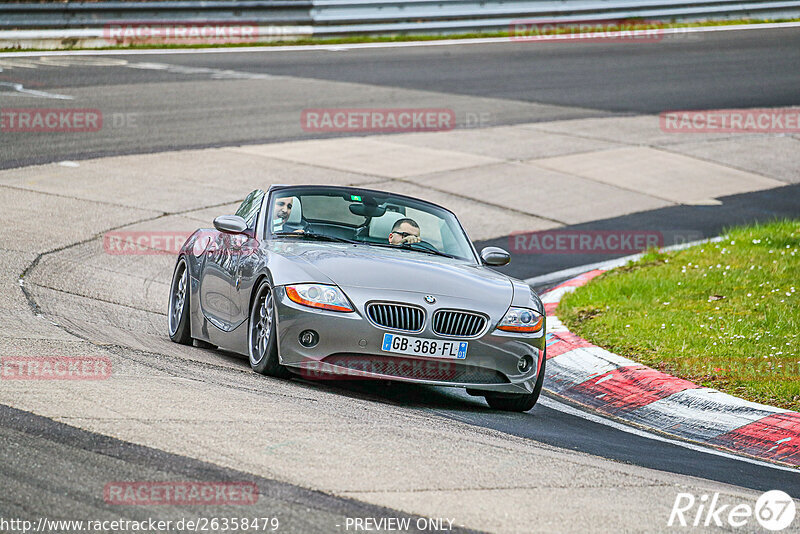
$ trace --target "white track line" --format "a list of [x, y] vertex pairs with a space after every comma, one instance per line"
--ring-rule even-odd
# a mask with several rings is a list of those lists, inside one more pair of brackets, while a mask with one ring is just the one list
[[[298, 45], [185, 49], [157, 49], [135, 50], [124, 49], [106, 50], [84, 50], [24, 52], [8, 52], [0, 53], [0, 58], [76, 55], [160, 55], [225, 53], [317, 51], [321, 50], [334, 51], [377, 48], [399, 48], [479, 44], [547, 42], [569, 40], [575, 41], [584, 38], [597, 39], [596, 34], [588, 34], [584, 37], [577, 37], [573, 34], [563, 35], [543, 36], [533, 40], [521, 38], [502, 37], [492, 38], [451, 39], [424, 41], [387, 42], [320, 45]], [[718, 32], [720, 31], [763, 30], [800, 27], [800, 21], [779, 23], [748, 24], [682, 28], [665, 28], [660, 30], [660, 35]], [[602, 37], [608, 37], [607, 33]]]
[[56, 99], [67, 100], [73, 100], [72, 96], [41, 91], [25, 88], [21, 83], [5, 82], [0, 82], [0, 86], [9, 87], [14, 91], [13, 93], [5, 92], [3, 94], [14, 96], [21, 96]]
[[712, 448], [688, 442], [672, 439], [656, 434], [584, 411], [558, 401], [549, 397], [541, 396], [538, 403], [548, 408], [606, 426], [641, 437], [671, 444], [695, 451], [715, 455], [764, 467], [798, 473], [798, 469], [783, 466], [725, 452]]

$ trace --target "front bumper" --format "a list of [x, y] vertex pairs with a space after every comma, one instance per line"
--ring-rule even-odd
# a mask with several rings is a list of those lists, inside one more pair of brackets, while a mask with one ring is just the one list
[[[488, 330], [480, 337], [462, 339], [470, 344], [466, 358], [460, 360], [395, 354], [381, 350], [384, 333], [392, 331], [375, 325], [366, 318], [363, 304], [355, 304], [356, 311], [351, 313], [333, 312], [309, 308], [290, 301], [283, 287], [279, 286], [274, 288], [277, 317], [278, 350], [281, 363], [300, 375], [317, 379], [372, 379], [402, 381], [442, 386], [465, 387], [475, 390], [525, 394], [533, 390], [545, 351], [545, 328], [532, 336], [494, 330], [495, 319], [491, 318]], [[400, 334], [442, 342], [455, 340], [434, 334], [430, 326], [431, 309], [422, 332]], [[318, 343], [309, 349], [300, 344], [299, 337], [307, 329], [318, 333]], [[518, 368], [518, 361], [525, 356], [531, 357], [536, 364], [522, 374]], [[440, 304], [442, 308], [451, 308], [445, 297]]]

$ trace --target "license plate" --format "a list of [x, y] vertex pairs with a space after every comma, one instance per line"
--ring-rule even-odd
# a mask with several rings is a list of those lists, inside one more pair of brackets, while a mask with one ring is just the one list
[[385, 333], [382, 345], [382, 351], [402, 354], [442, 358], [457, 359], [465, 359], [467, 354], [468, 343], [455, 341], [435, 340]]

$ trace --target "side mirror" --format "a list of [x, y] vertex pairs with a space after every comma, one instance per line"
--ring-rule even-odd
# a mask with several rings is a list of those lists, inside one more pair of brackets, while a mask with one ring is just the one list
[[486, 247], [481, 250], [480, 255], [484, 264], [492, 266], [503, 266], [508, 264], [511, 259], [510, 254], [506, 251], [497, 247]]
[[245, 221], [242, 217], [235, 215], [223, 215], [214, 219], [214, 227], [219, 231], [232, 234], [239, 234], [244, 233], [247, 229], [247, 225]]

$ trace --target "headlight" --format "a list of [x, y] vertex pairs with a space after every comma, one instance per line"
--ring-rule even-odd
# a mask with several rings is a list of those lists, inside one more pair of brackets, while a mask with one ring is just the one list
[[500, 330], [513, 332], [532, 333], [538, 332], [542, 329], [544, 321], [544, 316], [533, 310], [525, 308], [512, 307], [507, 312], [505, 316], [496, 328]]
[[348, 312], [352, 312], [353, 309], [344, 293], [336, 286], [316, 284], [300, 284], [286, 286], [286, 292], [289, 299], [296, 303], [315, 308], [333, 311]]

